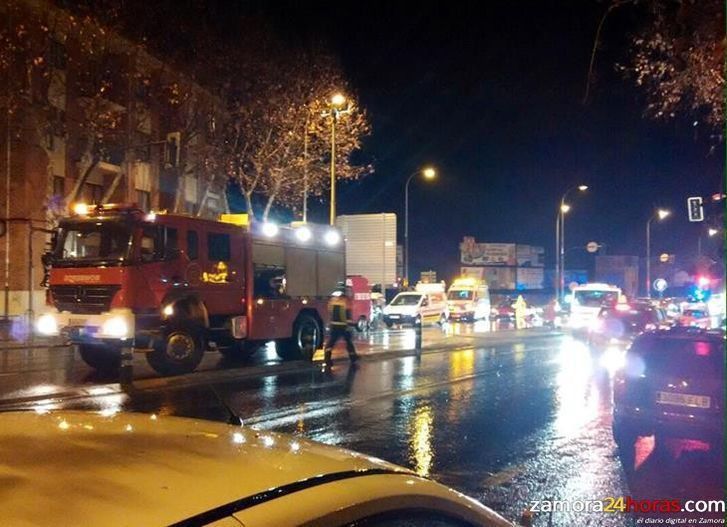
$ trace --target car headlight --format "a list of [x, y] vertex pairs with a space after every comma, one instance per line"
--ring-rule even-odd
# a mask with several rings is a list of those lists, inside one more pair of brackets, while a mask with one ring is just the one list
[[39, 317], [36, 322], [36, 330], [39, 334], [49, 336], [58, 334], [58, 325], [55, 316], [51, 314], [44, 314]]
[[129, 327], [125, 319], [116, 315], [104, 322], [101, 328], [101, 333], [105, 336], [117, 338], [128, 338]]

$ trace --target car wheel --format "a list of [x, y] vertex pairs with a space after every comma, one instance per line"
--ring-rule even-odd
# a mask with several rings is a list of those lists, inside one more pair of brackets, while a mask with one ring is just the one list
[[81, 344], [77, 346], [82, 359], [86, 364], [95, 369], [102, 372], [112, 372], [120, 369], [121, 359], [121, 353], [118, 347], [100, 344]]
[[277, 343], [278, 354], [285, 360], [293, 360], [302, 358], [309, 361], [312, 360], [316, 350], [322, 341], [322, 334], [321, 329], [317, 321], [310, 315], [303, 314], [299, 316], [294, 324], [291, 338]]
[[448, 318], [446, 314], [444, 313], [443, 312], [440, 316], [439, 323], [440, 325], [444, 325], [445, 324], [448, 322]]
[[390, 329], [391, 328], [393, 327], [393, 322], [392, 322], [388, 320], [383, 321], [385, 322], [386, 327]]
[[194, 371], [201, 361], [204, 353], [203, 329], [190, 322], [171, 325], [165, 332], [164, 338], [155, 343], [151, 352], [147, 354], [147, 361], [156, 372], [162, 375], [178, 375]]

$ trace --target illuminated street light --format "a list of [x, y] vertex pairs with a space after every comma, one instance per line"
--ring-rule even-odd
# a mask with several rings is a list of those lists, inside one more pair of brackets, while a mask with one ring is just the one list
[[577, 186], [569, 188], [561, 197], [560, 204], [556, 218], [556, 267], [555, 271], [556, 282], [555, 286], [556, 292], [556, 298], [560, 301], [563, 295], [564, 283], [565, 261], [565, 239], [564, 235], [565, 219], [565, 214], [572, 208], [566, 202], [568, 195], [572, 192], [576, 190], [584, 192], [590, 189], [588, 185], [582, 184]]
[[331, 100], [331, 104], [336, 107], [341, 107], [345, 104], [346, 100], [345, 96], [341, 93], [337, 93], [332, 96]]
[[336, 216], [336, 178], [335, 174], [336, 144], [336, 123], [340, 115], [352, 112], [351, 108], [341, 109], [347, 101], [345, 96], [340, 93], [336, 93], [331, 98], [329, 111], [324, 113], [324, 116], [330, 116], [331, 120], [331, 149], [330, 172], [330, 217], [329, 221], [330, 225], [334, 225]]
[[406, 283], [408, 284], [409, 276], [409, 252], [408, 233], [409, 187], [411, 180], [416, 176], [420, 174], [427, 180], [432, 180], [436, 178], [437, 174], [436, 170], [433, 167], [429, 166], [412, 173], [407, 179], [405, 186], [405, 230], [404, 235], [405, 239], [404, 250], [404, 275]]
[[436, 170], [431, 167], [427, 167], [422, 170], [422, 173], [425, 179], [429, 179], [430, 180], [435, 178], [436, 176]]
[[648, 218], [646, 225], [646, 285], [647, 297], [651, 299], [651, 290], [652, 286], [651, 281], [651, 269], [650, 258], [651, 252], [650, 243], [650, 235], [651, 223], [654, 219], [663, 220], [671, 214], [671, 211], [664, 209], [658, 209]]

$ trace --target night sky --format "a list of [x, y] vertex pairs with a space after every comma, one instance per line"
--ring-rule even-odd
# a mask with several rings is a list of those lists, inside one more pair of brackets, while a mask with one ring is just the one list
[[[407, 7], [396, 2], [263, 2], [258, 7], [284, 37], [294, 41], [322, 41], [338, 55], [362, 104], [370, 112], [374, 132], [366, 143], [366, 154], [375, 160], [376, 173], [360, 181], [339, 186], [339, 214], [393, 211], [403, 226], [404, 180], [415, 169], [431, 162], [441, 173], [437, 183], [412, 182], [410, 200], [411, 275], [431, 267], [447, 278], [458, 270], [458, 243], [464, 235], [473, 235], [480, 241], [528, 243], [546, 246], [546, 261], [553, 261], [555, 215], [559, 198], [566, 189], [583, 182], [592, 187], [588, 194], [577, 196], [566, 225], [567, 249], [594, 240], [605, 244], [609, 254], [644, 254], [645, 222], [656, 205], [671, 208], [675, 215], [652, 229], [652, 252], [696, 252], [696, 236], [707, 227], [687, 223], [686, 198], [690, 195], [710, 195], [719, 190], [723, 180], [724, 147], [710, 139], [708, 131], [688, 117], [666, 123], [649, 121], [642, 116], [645, 96], [615, 70], [615, 63], [626, 60], [627, 36], [640, 23], [641, 11], [624, 7], [607, 21], [596, 65], [597, 80], [589, 104], [581, 104], [593, 35], [605, 3], [582, 0], [571, 2], [455, 2]], [[568, 252], [569, 267], [591, 267], [592, 257], [579, 249]], [[324, 221], [327, 204], [321, 204], [317, 216]]]

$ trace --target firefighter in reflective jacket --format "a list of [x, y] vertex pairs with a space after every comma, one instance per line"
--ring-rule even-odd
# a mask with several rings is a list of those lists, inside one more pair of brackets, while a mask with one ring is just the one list
[[328, 305], [330, 323], [330, 332], [329, 339], [325, 347], [324, 355], [326, 364], [331, 364], [331, 359], [332, 349], [342, 337], [345, 341], [348, 354], [351, 361], [355, 362], [358, 358], [349, 329], [349, 325], [352, 325], [352, 315], [350, 303], [350, 299], [352, 292], [351, 288], [340, 288], [333, 293]]

